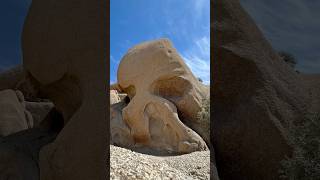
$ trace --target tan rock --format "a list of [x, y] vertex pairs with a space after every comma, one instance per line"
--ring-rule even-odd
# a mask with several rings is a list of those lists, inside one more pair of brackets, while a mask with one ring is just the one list
[[115, 83], [110, 85], [110, 90], [115, 90], [119, 92], [122, 92], [122, 90], [118, 83]]
[[123, 109], [127, 104], [123, 101], [113, 104], [111, 104], [110, 109], [110, 135], [111, 133], [110, 140], [110, 144], [112, 144], [124, 147], [129, 148], [134, 146], [134, 141], [132, 135], [131, 137], [130, 129], [127, 125], [123, 120], [122, 115], [122, 111]]
[[208, 132], [203, 132], [197, 121], [197, 114], [200, 109], [201, 102], [208, 94], [207, 90], [195, 77], [171, 44], [167, 38], [153, 41], [142, 43], [130, 49], [120, 62], [118, 73], [118, 85], [122, 91], [128, 94], [130, 101], [128, 105], [122, 110], [123, 119], [130, 128], [134, 140], [137, 145], [166, 150], [185, 153], [200, 150], [204, 150], [207, 148], [205, 143], [197, 133], [207, 140], [209, 136]]
[[14, 133], [20, 131], [33, 127], [33, 119], [29, 112], [25, 109], [24, 99], [22, 93], [18, 91], [14, 91], [9, 89], [7, 90], [0, 91], [0, 136], [6, 136]]
[[106, 67], [106, 16], [106, 1], [100, 0], [76, 0], [54, 1], [33, 0], [24, 24], [22, 39], [23, 61], [24, 68], [39, 85], [40, 93], [43, 97], [50, 99], [54, 104], [57, 110], [62, 113], [65, 123], [65, 125], [57, 137], [54, 142], [42, 148], [40, 152], [40, 159], [39, 163], [41, 179], [50, 180], [95, 179], [105, 179], [107, 175], [106, 171], [108, 124], [106, 111], [108, 102], [106, 90], [107, 90]]
[[115, 90], [110, 90], [110, 105], [120, 102], [121, 99], [120, 98], [117, 91]]

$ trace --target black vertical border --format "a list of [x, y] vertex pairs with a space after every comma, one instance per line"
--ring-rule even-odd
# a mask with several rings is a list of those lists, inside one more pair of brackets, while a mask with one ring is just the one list
[[214, 22], [213, 17], [214, 19], [214, 9], [213, 5], [214, 3], [213, 1], [215, 0], [210, 0], [210, 141], [211, 145], [210, 150], [210, 179], [214, 179], [214, 173], [213, 169], [215, 166], [215, 158], [213, 142], [214, 142], [213, 139], [213, 108], [212, 110], [213, 104], [213, 99], [212, 99], [214, 91], [213, 92], [214, 80], [214, 75], [213, 77], [214, 71], [214, 52], [215, 54], [213, 46], [214, 38], [213, 28]]
[[109, 104], [110, 98], [110, 0], [103, 0], [106, 1], [105, 22], [106, 22], [105, 29], [106, 27], [105, 34], [105, 43], [106, 51], [105, 49], [106, 55], [105, 59], [106, 65], [106, 86], [105, 88], [107, 96], [106, 103], [106, 116], [107, 124], [106, 122], [107, 128], [107, 137], [106, 158], [106, 162], [105, 160], [106, 168], [106, 180], [109, 180], [110, 178], [110, 102]]

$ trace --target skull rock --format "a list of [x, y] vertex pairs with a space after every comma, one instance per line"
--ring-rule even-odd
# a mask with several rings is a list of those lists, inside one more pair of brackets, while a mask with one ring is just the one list
[[132, 136], [137, 144], [143, 145], [155, 148], [163, 148], [172, 151], [185, 153], [199, 150], [203, 150], [207, 148], [203, 138], [209, 143], [209, 133], [202, 131], [201, 126], [197, 119], [197, 114], [200, 109], [202, 100], [208, 96], [208, 89], [197, 80], [168, 39], [161, 39], [140, 44], [130, 49], [120, 62], [118, 73], [118, 86], [129, 96], [130, 100], [129, 104], [123, 109], [123, 120], [127, 123], [130, 128]]

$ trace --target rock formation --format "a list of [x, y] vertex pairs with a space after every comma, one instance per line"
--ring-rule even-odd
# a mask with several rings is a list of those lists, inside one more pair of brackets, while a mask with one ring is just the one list
[[202, 139], [208, 140], [209, 134], [203, 131], [197, 119], [197, 114], [200, 108], [203, 99], [208, 97], [208, 89], [197, 80], [172, 45], [167, 38], [153, 41], [142, 43], [130, 49], [121, 61], [118, 70], [118, 84], [111, 86], [115, 89], [127, 94], [129, 99], [128, 105], [122, 108], [122, 119], [129, 128], [135, 145], [164, 151], [184, 153], [207, 149], [206, 143]]
[[26, 110], [29, 111], [33, 118], [33, 123], [35, 127], [39, 126], [40, 124], [46, 117], [49, 113], [54, 107], [54, 104], [50, 102], [26, 102]]
[[121, 99], [120, 98], [118, 94], [118, 91], [114, 90], [110, 90], [110, 105], [120, 102]]
[[280, 59], [278, 55], [272, 48], [249, 16], [244, 11], [237, 0], [215, 0], [213, 3], [213, 57], [213, 93], [211, 98], [213, 99], [213, 111], [212, 124], [213, 133], [211, 137], [215, 150], [219, 175], [221, 179], [279, 179], [280, 161], [291, 154], [292, 149], [289, 145], [288, 141], [286, 137], [287, 133], [286, 129], [290, 123], [303, 117], [310, 107], [310, 98], [306, 87], [302, 77]]
[[27, 101], [38, 101], [40, 100], [38, 92], [38, 88], [36, 82], [30, 77], [28, 73], [26, 73], [21, 64], [17, 66], [9, 69], [5, 71], [0, 73], [0, 90], [4, 90], [9, 89], [18, 90], [22, 92], [24, 96]]
[[0, 137], [5, 136], [33, 127], [33, 119], [30, 113], [30, 112], [25, 109], [25, 104], [22, 92], [10, 90], [9, 89], [7, 90], [0, 91]]
[[128, 148], [133, 147], [134, 147], [134, 142], [133, 138], [130, 133], [130, 129], [124, 121], [123, 122], [122, 112], [123, 108], [128, 105], [127, 104], [125, 101], [119, 101], [119, 102], [111, 104], [110, 107], [110, 133], [111, 135], [110, 140], [110, 144], [112, 144]]
[[31, 77], [37, 85], [39, 92], [42, 96], [51, 100], [54, 104], [57, 111], [61, 113], [63, 117], [65, 126], [58, 135], [54, 142], [43, 147], [40, 152], [39, 166], [41, 179], [48, 180], [93, 179], [105, 179], [107, 175], [106, 171], [107, 147], [108, 125], [106, 111], [108, 99], [106, 93], [106, 48], [106, 1], [98, 0], [77, 0], [53, 1], [33, 0], [25, 22], [22, 36], [23, 66], [25, 70]]
[[21, 65], [9, 69], [5, 71], [0, 73], [0, 90], [10, 89], [14, 89], [21, 80], [23, 79], [24, 75], [23, 69]]

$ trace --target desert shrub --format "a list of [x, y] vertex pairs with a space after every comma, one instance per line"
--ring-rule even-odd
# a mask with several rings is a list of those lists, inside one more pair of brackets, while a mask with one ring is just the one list
[[201, 108], [197, 115], [197, 119], [200, 125], [202, 130], [204, 131], [207, 136], [208, 137], [204, 137], [204, 139], [208, 140], [210, 135], [210, 98], [207, 98], [202, 100]]
[[291, 125], [289, 132], [289, 139], [293, 146], [294, 150], [292, 158], [287, 158], [282, 162], [281, 177], [286, 179], [293, 180], [320, 180], [320, 114], [312, 114], [307, 117], [304, 121], [297, 125]]
[[293, 68], [295, 68], [295, 66], [297, 63], [295, 57], [291, 54], [287, 52], [283, 51], [279, 51], [281, 52], [278, 52], [279, 56], [290, 66]]

